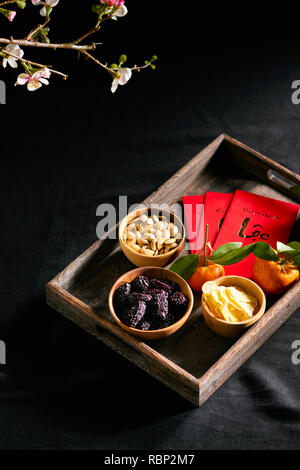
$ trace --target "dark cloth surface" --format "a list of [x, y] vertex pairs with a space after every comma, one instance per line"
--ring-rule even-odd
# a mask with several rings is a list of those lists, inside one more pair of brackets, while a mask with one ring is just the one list
[[118, 203], [118, 195], [127, 195], [130, 203], [141, 201], [219, 134], [225, 132], [299, 173], [300, 135], [300, 107], [291, 102], [292, 82], [300, 78], [299, 39], [297, 29], [259, 31], [259, 24], [253, 35], [247, 26], [249, 34], [222, 29], [218, 36], [212, 28], [210, 37], [191, 35], [190, 41], [174, 34], [161, 42], [153, 35], [153, 42], [145, 35], [127, 42], [134, 61], [144, 57], [143, 42], [146, 56], [155, 53], [159, 56], [157, 71], [145, 70], [111, 96], [109, 89], [110, 80], [91, 64], [75, 64], [68, 84], [52, 76], [50, 85], [32, 94], [8, 85], [6, 106], [2, 106], [1, 173], [1, 233], [0, 338], [7, 344], [7, 364], [0, 366], [0, 449], [300, 449], [300, 366], [291, 362], [293, 340], [300, 340], [300, 315], [298, 310], [199, 410], [46, 306], [43, 285], [96, 240], [97, 206], [105, 202]]

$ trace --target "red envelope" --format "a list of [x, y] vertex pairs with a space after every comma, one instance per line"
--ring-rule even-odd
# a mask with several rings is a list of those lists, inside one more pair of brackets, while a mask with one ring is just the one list
[[[237, 190], [228, 209], [220, 231], [215, 241], [213, 248], [215, 249], [221, 245], [228, 242], [241, 242], [245, 245], [260, 241], [265, 241], [275, 248], [277, 241], [287, 243], [298, 213], [299, 205], [265, 197], [239, 190]], [[226, 275], [238, 275], [251, 278], [252, 274], [252, 267], [255, 256], [252, 254], [240, 262], [229, 266], [225, 266]]]
[[213, 245], [223, 222], [226, 212], [231, 202], [233, 195], [234, 194], [230, 193], [206, 192], [205, 198], [204, 215], [204, 226], [202, 230], [206, 231], [205, 230], [206, 223], [209, 227], [208, 232], [208, 241]]
[[203, 216], [204, 201], [205, 195], [192, 195], [190, 196], [183, 196], [182, 199], [184, 210], [184, 215], [185, 223], [190, 249], [191, 254], [195, 254], [197, 252], [202, 248], [204, 241], [202, 232], [200, 231], [201, 223]]

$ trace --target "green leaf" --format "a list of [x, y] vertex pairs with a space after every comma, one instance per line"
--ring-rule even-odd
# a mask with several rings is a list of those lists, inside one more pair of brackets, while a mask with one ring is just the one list
[[[300, 251], [300, 243], [296, 241], [291, 241], [293, 242], [288, 243], [288, 246], [294, 249], [296, 254], [297, 253]], [[293, 257], [293, 258], [295, 262], [299, 267], [300, 265], [300, 255], [298, 254], [294, 256]]]
[[93, 12], [97, 14], [100, 14], [101, 12], [101, 6], [99, 5], [92, 5], [91, 9], [92, 11]]
[[291, 187], [290, 190], [291, 191], [295, 194], [300, 197], [300, 184], [298, 184], [296, 185]]
[[254, 249], [256, 245], [256, 243], [254, 244], [247, 245], [230, 251], [228, 253], [214, 261], [216, 263], [224, 266], [238, 263], [239, 262], [245, 258], [254, 251]]
[[271, 261], [277, 261], [280, 259], [277, 253], [276, 252], [268, 243], [262, 241], [256, 243], [253, 252], [255, 256], [261, 259]]
[[125, 54], [121, 54], [123, 55], [120, 55], [119, 60], [119, 66], [120, 66], [127, 61], [127, 56]]
[[299, 255], [300, 249], [300, 243], [296, 241], [291, 241], [293, 242], [290, 242], [286, 245], [280, 242], [277, 242], [277, 249], [279, 253], [285, 253], [289, 255], [295, 262], [296, 264], [300, 266], [300, 253]]
[[217, 249], [209, 259], [210, 261], [217, 262], [217, 259], [223, 256], [229, 252], [242, 246], [242, 243], [240, 242], [229, 242], [217, 248]]
[[110, 66], [110, 68], [114, 69], [118, 68], [118, 65], [114, 63], [113, 62]]
[[24, 9], [26, 6], [26, 0], [16, 0], [15, 2], [17, 6], [21, 9]]
[[199, 256], [197, 255], [185, 255], [174, 262], [169, 269], [169, 270], [178, 274], [186, 280], [187, 280], [193, 275], [197, 268], [199, 264]]
[[151, 69], [156, 69], [156, 65], [155, 65], [151, 63], [150, 65]]
[[151, 59], [151, 62], [153, 62], [157, 60], [159, 58], [155, 55], [153, 55]]
[[290, 247], [296, 251], [299, 251], [300, 249], [300, 242], [294, 241], [290, 242], [288, 244], [289, 248]]

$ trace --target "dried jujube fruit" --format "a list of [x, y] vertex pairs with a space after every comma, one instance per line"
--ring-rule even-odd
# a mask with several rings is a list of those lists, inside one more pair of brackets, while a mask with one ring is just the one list
[[146, 320], [142, 320], [137, 326], [137, 329], [145, 330], [149, 330], [151, 327], [151, 322], [150, 322]]
[[150, 279], [146, 276], [141, 275], [136, 278], [130, 283], [124, 283], [117, 289], [114, 298], [114, 303], [117, 315], [119, 316], [120, 320], [128, 326], [147, 331], [152, 330], [165, 328], [173, 324], [180, 319], [187, 307], [188, 301], [176, 282], [159, 279]]
[[117, 306], [118, 308], [123, 307], [125, 307], [126, 304], [130, 293], [131, 291], [131, 284], [127, 282], [128, 283], [121, 284], [116, 290], [114, 296], [114, 302]]
[[132, 327], [136, 327], [138, 323], [142, 320], [145, 314], [146, 310], [146, 303], [138, 300], [137, 304], [130, 307], [123, 311], [122, 315], [122, 319], [124, 323], [128, 326]]
[[171, 292], [173, 292], [179, 289], [179, 287], [177, 283], [173, 281], [169, 280], [164, 280], [163, 282], [166, 284], [170, 286], [171, 290]]
[[154, 289], [163, 290], [169, 293], [170, 293], [172, 289], [170, 285], [164, 281], [163, 280], [155, 279], [150, 279], [149, 283], [150, 289]]
[[128, 296], [128, 300], [130, 304], [131, 305], [135, 305], [138, 301], [149, 302], [152, 300], [152, 295], [144, 292], [133, 292]]
[[154, 322], [153, 322], [151, 330], [152, 329], [160, 329], [165, 328], [174, 324], [177, 320], [174, 314], [173, 314], [169, 312], [166, 317], [165, 319], [158, 319]]
[[153, 293], [152, 300], [152, 307], [153, 315], [157, 316], [163, 320], [165, 320], [168, 314], [168, 308], [169, 310], [168, 303], [168, 296], [165, 291], [159, 291], [161, 292], [157, 292]]
[[142, 292], [146, 291], [149, 287], [149, 279], [145, 276], [140, 275], [131, 282], [132, 290], [132, 292]]
[[169, 305], [173, 312], [177, 310], [181, 311], [187, 307], [187, 299], [183, 293], [178, 291], [173, 293], [169, 296]]

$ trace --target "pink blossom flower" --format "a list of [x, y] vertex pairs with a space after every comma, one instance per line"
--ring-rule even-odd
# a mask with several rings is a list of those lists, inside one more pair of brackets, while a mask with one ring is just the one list
[[31, 75], [24, 73], [20, 74], [17, 78], [17, 83], [16, 81], [15, 85], [27, 85], [27, 89], [30, 91], [34, 91], [41, 87], [43, 85], [41, 84], [48, 85], [49, 83], [47, 79], [50, 77], [51, 73], [49, 69], [48, 68], [44, 68], [40, 70]]
[[112, 7], [116, 6], [117, 7], [123, 6], [125, 0], [100, 0], [102, 4], [104, 4], [108, 5]]
[[112, 17], [112, 19], [117, 20], [117, 17], [122, 17], [126, 15], [128, 11], [127, 7], [124, 4], [120, 6], [115, 12]]
[[112, 84], [111, 88], [111, 92], [114, 93], [119, 85], [123, 85], [127, 83], [131, 77], [132, 76], [132, 72], [131, 69], [127, 68], [121, 68], [123, 69], [119, 69], [114, 78]]
[[124, 3], [124, 0], [100, 0], [101, 3], [108, 6], [112, 9], [113, 7], [117, 7], [117, 9], [114, 13], [111, 18], [115, 20], [117, 20], [117, 17], [122, 17], [126, 15], [128, 11], [128, 10]]
[[17, 14], [16, 11], [14, 11], [10, 10], [8, 14], [8, 19], [11, 23], [12, 22], [16, 15]]
[[42, 16], [46, 16], [47, 14], [47, 7], [51, 7], [52, 8], [58, 4], [59, 0], [44, 0], [46, 1], [40, 0], [31, 0], [33, 5], [43, 5], [40, 11], [40, 15]]
[[[5, 69], [7, 65], [7, 63], [13, 68], [17, 68], [17, 60], [22, 58], [24, 54], [24, 51], [17, 45], [11, 43], [6, 46], [3, 50], [3, 52], [7, 51], [8, 55], [3, 58], [2, 64]], [[12, 54], [14, 55], [10, 55], [10, 53]]]

